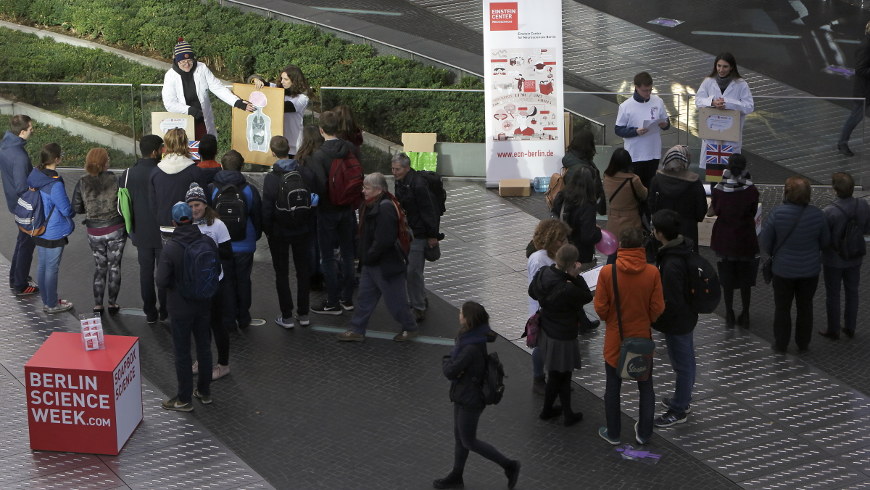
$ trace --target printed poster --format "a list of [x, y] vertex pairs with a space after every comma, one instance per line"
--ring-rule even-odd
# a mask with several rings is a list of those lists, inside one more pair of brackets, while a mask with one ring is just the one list
[[265, 165], [272, 165], [276, 159], [272, 154], [269, 148], [269, 142], [274, 135], [283, 135], [284, 89], [265, 86], [258, 90], [251, 84], [234, 83], [232, 91], [240, 97], [250, 102], [254, 107], [254, 113], [232, 108], [232, 148], [241, 153], [246, 163]]
[[485, 0], [483, 10], [484, 20], [486, 155], [486, 185], [495, 186], [500, 179], [547, 177], [560, 169], [565, 145], [563, 138], [563, 117], [564, 99], [563, 92], [562, 25], [561, 2], [553, 0], [502, 2], [492, 2]]

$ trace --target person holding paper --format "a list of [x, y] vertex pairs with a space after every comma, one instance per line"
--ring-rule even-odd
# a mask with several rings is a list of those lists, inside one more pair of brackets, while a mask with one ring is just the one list
[[737, 110], [740, 115], [740, 131], [741, 137], [736, 141], [713, 140], [703, 139], [701, 149], [700, 167], [705, 168], [709, 180], [720, 180], [731, 154], [741, 153], [742, 129], [746, 115], [754, 111], [754, 102], [748, 84], [739, 74], [737, 64], [733, 54], [725, 52], [718, 55], [715, 59], [712, 72], [702, 83], [697, 92], [695, 100], [696, 108], [711, 107], [721, 110]]
[[667, 111], [661, 98], [652, 94], [653, 79], [648, 72], [640, 72], [634, 78], [635, 90], [633, 96], [620, 104], [614, 130], [616, 135], [624, 139], [624, 146], [632, 158], [632, 172], [639, 176], [644, 187], [648, 187], [653, 176], [657, 170], [662, 150], [661, 135], [660, 131], [670, 128]]

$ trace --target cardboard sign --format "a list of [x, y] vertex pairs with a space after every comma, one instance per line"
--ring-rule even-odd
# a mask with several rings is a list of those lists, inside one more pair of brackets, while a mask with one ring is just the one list
[[251, 102], [255, 107], [254, 113], [235, 108], [232, 109], [232, 149], [239, 151], [247, 163], [263, 165], [272, 165], [276, 160], [269, 148], [270, 139], [274, 136], [284, 134], [283, 120], [284, 112], [284, 88], [263, 86], [259, 91], [251, 84], [233, 83], [233, 92], [240, 97]]
[[186, 114], [167, 112], [151, 112], [151, 133], [165, 138], [166, 133], [172, 129], [179, 128], [185, 130], [189, 137], [194, 137], [194, 118]]
[[737, 142], [741, 142], [742, 133], [741, 128], [741, 113], [736, 110], [723, 110], [710, 107], [701, 107], [698, 112], [699, 117], [698, 126], [698, 134], [700, 138], [704, 139]]

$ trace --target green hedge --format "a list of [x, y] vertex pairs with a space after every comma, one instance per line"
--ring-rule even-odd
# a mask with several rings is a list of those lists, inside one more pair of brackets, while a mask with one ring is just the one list
[[[19, 22], [64, 29], [75, 35], [112, 45], [169, 59], [178, 36], [182, 36], [191, 43], [199, 58], [224, 77], [241, 81], [253, 72], [275, 78], [282, 67], [290, 63], [299, 65], [313, 86], [355, 86], [429, 88], [466, 87], [479, 88], [481, 82], [467, 78], [455, 86], [450, 72], [394, 56], [378, 56], [370, 46], [350, 44], [310, 26], [291, 24], [220, 6], [216, 2], [202, 3], [195, 0], [12, 0], [0, 0], [0, 14]], [[441, 121], [440, 139], [452, 141], [482, 141], [484, 129], [479, 116], [472, 113], [462, 101], [445, 95], [432, 107], [421, 106], [417, 112], [421, 121]], [[392, 112], [381, 110], [368, 115], [364, 97], [351, 97], [340, 102], [350, 105], [366, 130], [372, 130], [370, 121], [378, 120], [383, 133], [389, 137], [407, 130], [407, 117], [394, 118]], [[127, 79], [135, 84], [143, 80]], [[468, 119], [456, 115], [468, 113]]]

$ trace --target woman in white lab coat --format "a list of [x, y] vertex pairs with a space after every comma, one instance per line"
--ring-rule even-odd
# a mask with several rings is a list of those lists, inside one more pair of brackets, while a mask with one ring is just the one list
[[180, 38], [174, 49], [173, 67], [165, 73], [162, 91], [162, 98], [165, 109], [169, 112], [181, 113], [193, 116], [195, 124], [195, 131], [187, 130], [188, 134], [193, 134], [197, 141], [206, 133], [217, 136], [212, 109], [208, 95], [208, 90], [228, 104], [240, 109], [252, 112], [254, 108], [251, 104], [232, 93], [210, 70], [206, 65], [198, 62], [189, 43]]
[[[710, 107], [722, 110], [737, 110], [740, 114], [740, 128], [741, 140], [744, 121], [747, 114], [753, 113], [754, 107], [754, 102], [747, 82], [739, 74], [737, 64], [733, 55], [728, 52], [723, 52], [715, 58], [713, 69], [710, 75], [704, 79], [696, 95], [695, 102], [697, 108]], [[741, 141], [732, 141], [706, 140], [702, 140], [700, 167], [708, 169], [708, 175], [720, 175], [725, 168], [730, 154], [741, 153]]]

